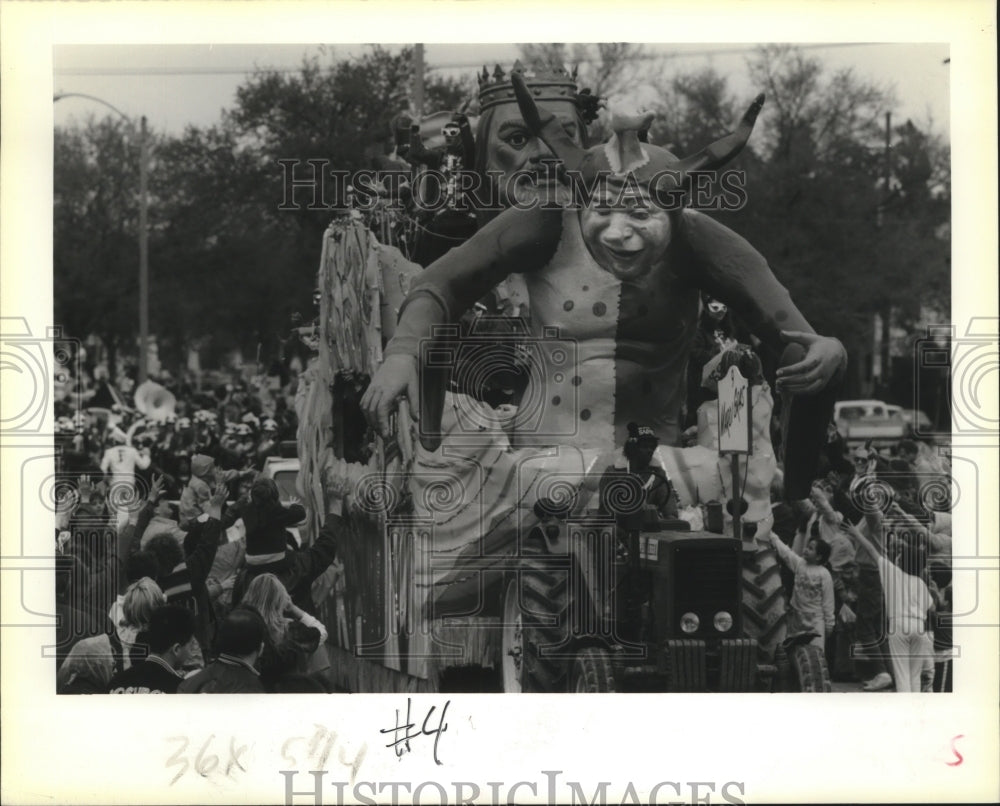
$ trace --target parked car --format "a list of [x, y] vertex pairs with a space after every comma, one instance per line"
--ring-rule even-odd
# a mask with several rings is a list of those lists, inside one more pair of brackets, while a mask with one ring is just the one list
[[911, 435], [918, 435], [931, 434], [934, 429], [934, 424], [930, 417], [924, 412], [918, 409], [910, 409], [893, 405], [888, 405], [887, 408], [890, 416], [898, 416], [908, 425], [907, 433]]
[[848, 400], [835, 403], [834, 410], [834, 418], [838, 431], [849, 445], [862, 444], [870, 440], [874, 448], [892, 447], [911, 433], [911, 428], [901, 414], [901, 407], [891, 405], [878, 400]]

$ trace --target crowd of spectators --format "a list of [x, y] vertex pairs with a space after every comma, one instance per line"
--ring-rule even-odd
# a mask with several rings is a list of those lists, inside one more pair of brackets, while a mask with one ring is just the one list
[[327, 691], [326, 628], [317, 617], [312, 587], [334, 562], [339, 519], [332, 515], [314, 540], [297, 539], [295, 528], [307, 515], [300, 503], [262, 472], [269, 457], [295, 453], [294, 389], [272, 391], [235, 377], [203, 392], [178, 384], [140, 412], [133, 397], [104, 382], [110, 398], [102, 400], [100, 383], [83, 408], [71, 410], [72, 397], [60, 402], [56, 411], [57, 477], [55, 492], [58, 629], [57, 690], [61, 693], [201, 693]]
[[848, 446], [832, 423], [828, 443], [808, 500], [789, 503], [782, 500], [780, 475], [773, 491], [774, 524], [771, 539], [787, 570], [783, 578], [790, 601], [789, 630], [792, 639], [802, 636], [823, 649], [834, 681], [860, 683], [864, 691], [939, 692], [952, 690], [952, 598], [951, 471], [947, 460], [932, 440], [903, 439], [892, 450], [880, 452], [868, 444]]
[[[57, 407], [56, 438], [59, 447], [56, 516], [58, 634], [58, 690], [63, 693], [325, 691], [327, 629], [317, 617], [311, 586], [324, 572], [342, 570], [334, 561], [339, 518], [333, 515], [310, 545], [299, 545], [288, 530], [306, 518], [302, 506], [261, 473], [268, 458], [279, 455], [295, 441], [294, 388], [270, 391], [235, 377], [202, 392], [174, 383], [170, 410], [142, 415], [128, 394], [105, 383], [115, 393], [104, 400], [98, 383], [88, 408], [72, 410], [65, 399]], [[865, 691], [951, 691], [951, 467], [932, 441], [906, 439], [882, 453], [868, 445], [848, 446], [832, 423], [820, 468], [807, 501], [785, 502], [780, 470], [774, 484], [772, 542], [780, 558], [789, 607], [789, 637], [822, 648], [834, 681], [857, 682]], [[343, 614], [336, 614], [338, 640], [346, 639]]]

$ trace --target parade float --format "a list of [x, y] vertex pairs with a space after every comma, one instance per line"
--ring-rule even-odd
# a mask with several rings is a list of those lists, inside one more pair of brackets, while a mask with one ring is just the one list
[[[350, 691], [438, 691], [454, 670], [489, 670], [503, 691], [768, 690], [780, 686], [825, 690], [822, 657], [799, 649], [790, 666], [783, 647], [785, 601], [776, 558], [768, 540], [771, 524], [770, 486], [777, 464], [771, 442], [772, 391], [744, 349], [719, 357], [715, 368], [739, 364], [745, 375], [747, 441], [737, 473], [733, 454], [719, 454], [718, 401], [703, 403], [693, 446], [659, 445], [654, 456], [678, 495], [678, 516], [667, 518], [645, 506], [643, 489], [627, 473], [606, 485], [608, 470], [620, 462], [628, 400], [614, 384], [622, 378], [615, 329], [594, 338], [539, 312], [559, 265], [571, 266], [583, 309], [599, 317], [624, 284], [586, 256], [578, 230], [567, 224], [542, 275], [519, 274], [523, 253], [481, 255], [483, 242], [503, 252], [505, 214], [426, 269], [412, 260], [420, 233], [451, 232], [388, 195], [357, 204], [350, 198], [325, 232], [319, 272], [318, 354], [301, 380], [298, 400], [300, 485], [316, 528], [332, 513], [343, 519], [339, 544], [349, 641], [333, 650], [333, 682]], [[365, 414], [365, 395], [385, 363], [403, 312], [415, 293], [452, 264], [472, 265], [477, 260], [490, 267], [506, 262], [481, 290], [476, 284], [464, 315], [436, 324], [419, 346], [420, 410], [415, 419], [406, 398], [391, 401], [389, 429], [374, 428]], [[558, 153], [565, 128], [554, 135], [550, 110], [572, 99], [577, 83], [566, 72], [534, 76], [516, 68], [508, 78], [499, 71], [481, 76], [480, 101], [521, 111], [533, 133]], [[442, 128], [437, 161], [446, 184], [468, 165], [468, 138], [455, 138], [468, 121], [458, 115]], [[696, 156], [697, 167], [720, 165], [743, 147], [760, 106], [760, 98], [736, 131]], [[610, 163], [620, 171], [636, 153], [648, 157], [653, 147], [638, 144], [631, 118], [614, 130]], [[785, 433], [811, 434], [822, 418], [788, 408]], [[802, 463], [803, 439], [792, 439], [786, 463]], [[468, 216], [459, 195], [438, 211]], [[333, 612], [321, 584], [322, 612]], [[828, 394], [819, 396], [818, 409], [833, 405]], [[657, 148], [654, 160], [676, 158]], [[476, 148], [487, 147], [481, 126]], [[576, 212], [555, 212], [566, 223]], [[780, 303], [798, 315], [785, 294]], [[526, 92], [543, 112], [525, 103]]]

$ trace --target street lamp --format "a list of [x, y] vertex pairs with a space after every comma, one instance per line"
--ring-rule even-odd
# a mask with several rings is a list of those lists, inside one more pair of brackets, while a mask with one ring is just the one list
[[[147, 177], [148, 173], [147, 120], [143, 115], [140, 119], [139, 136], [140, 156], [139, 221], [139, 351], [138, 384], [142, 384], [148, 377], [148, 344], [149, 338], [148, 297], [148, 203]], [[74, 97], [87, 99], [101, 104], [110, 109], [132, 126], [134, 121], [111, 103], [93, 95], [71, 92], [54, 94], [53, 101], [57, 102], [65, 98]]]

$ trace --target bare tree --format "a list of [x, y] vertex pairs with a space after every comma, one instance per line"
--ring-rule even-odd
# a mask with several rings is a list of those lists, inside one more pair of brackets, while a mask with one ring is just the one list
[[642, 45], [630, 43], [602, 43], [592, 44], [574, 43], [570, 45], [563, 43], [533, 43], [518, 45], [522, 60], [527, 66], [548, 68], [563, 67], [570, 71], [577, 70], [581, 87], [588, 87], [597, 95], [605, 97], [624, 91], [635, 78], [641, 67], [641, 63], [649, 57]]

